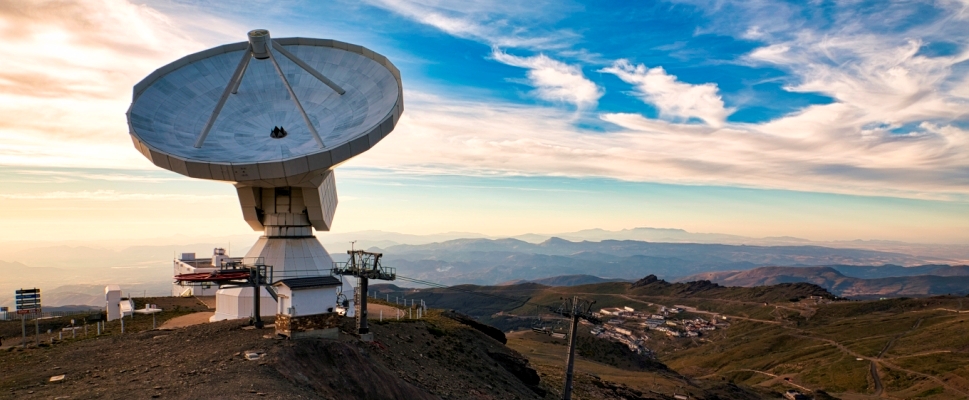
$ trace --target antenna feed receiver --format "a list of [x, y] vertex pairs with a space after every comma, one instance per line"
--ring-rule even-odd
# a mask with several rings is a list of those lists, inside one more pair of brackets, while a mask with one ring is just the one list
[[269, 50], [270, 52], [270, 35], [268, 30], [262, 29], [258, 29], [247, 32], [252, 51], [253, 57], [259, 60], [263, 60], [270, 57]]

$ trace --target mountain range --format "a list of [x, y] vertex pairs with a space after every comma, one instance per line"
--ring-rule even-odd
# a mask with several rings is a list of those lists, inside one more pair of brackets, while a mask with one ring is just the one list
[[[449, 285], [466, 284], [494, 285], [514, 281], [532, 281], [568, 275], [586, 275], [608, 279], [627, 280], [651, 274], [671, 281], [702, 273], [747, 270], [762, 267], [830, 266], [845, 276], [865, 279], [921, 275], [944, 276], [966, 274], [963, 270], [949, 265], [965, 264], [969, 257], [969, 245], [919, 244], [881, 241], [820, 242], [788, 237], [755, 238], [713, 233], [692, 233], [680, 229], [636, 228], [616, 231], [593, 229], [551, 235], [529, 234], [508, 238], [497, 238], [476, 233], [452, 232], [430, 235], [416, 235], [377, 231], [338, 233], [318, 233], [317, 237], [338, 261], [347, 258], [345, 251], [352, 246], [384, 252], [384, 265], [396, 267], [400, 275]], [[255, 240], [254, 234], [192, 239], [184, 236], [146, 240], [47, 242], [0, 242], [0, 305], [11, 305], [14, 289], [25, 287], [43, 288], [45, 305], [100, 304], [104, 284], [120, 284], [124, 290], [145, 295], [165, 295], [170, 292], [171, 259], [179, 253], [194, 252], [200, 257], [207, 257], [215, 246], [227, 248], [231, 255], [243, 255]], [[951, 292], [940, 285], [923, 285], [927, 294]]]
[[483, 285], [492, 285], [515, 280], [533, 280], [554, 276], [582, 274], [608, 278], [622, 279], [653, 274], [665, 279], [674, 279], [705, 272], [743, 270], [766, 266], [800, 266], [853, 265], [862, 266], [897, 265], [912, 266], [926, 264], [926, 259], [900, 253], [855, 249], [840, 249], [815, 246], [762, 246], [680, 243], [660, 243], [626, 240], [611, 240], [574, 242], [559, 238], [552, 238], [540, 243], [531, 243], [516, 239], [460, 239], [421, 245], [399, 245], [371, 250], [384, 253], [384, 265], [396, 267], [400, 275], [447, 284], [469, 283]]
[[969, 291], [969, 266], [944, 266], [930, 265], [917, 267], [882, 266], [878, 267], [839, 266], [807, 267], [764, 267], [740, 271], [708, 272], [694, 275], [681, 279], [682, 282], [705, 280], [725, 286], [736, 286], [749, 287], [771, 285], [783, 283], [811, 283], [823, 288], [836, 295], [855, 299], [908, 296], [922, 296], [930, 294], [949, 294], [966, 295]]

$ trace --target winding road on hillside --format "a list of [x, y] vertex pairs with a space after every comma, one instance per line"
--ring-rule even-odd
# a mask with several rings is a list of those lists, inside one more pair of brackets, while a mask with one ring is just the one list
[[872, 378], [875, 392], [874, 395], [876, 397], [882, 397], [884, 391], [883, 387], [877, 367], [877, 364], [873, 359], [870, 363], [870, 369], [869, 373]]
[[[892, 337], [878, 354], [875, 358], [880, 360], [883, 356], [895, 342], [899, 338], [917, 329], [921, 324], [924, 318], [919, 318], [913, 326], [908, 330]], [[875, 390], [875, 396], [882, 397], [884, 392], [883, 387], [875, 360], [871, 360], [871, 365], [870, 372], [874, 382]]]

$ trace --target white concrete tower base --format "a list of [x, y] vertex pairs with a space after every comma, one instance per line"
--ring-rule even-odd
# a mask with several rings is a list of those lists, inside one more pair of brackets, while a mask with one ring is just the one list
[[[324, 276], [329, 275], [333, 260], [315, 237], [268, 237], [262, 236], [244, 257], [246, 261], [262, 258], [262, 263], [273, 267], [272, 281], [289, 278]], [[219, 290], [216, 294], [216, 314], [209, 318], [211, 322], [229, 319], [251, 318], [253, 305], [252, 288], [228, 288]], [[264, 288], [260, 300], [261, 316], [275, 316], [277, 304]]]

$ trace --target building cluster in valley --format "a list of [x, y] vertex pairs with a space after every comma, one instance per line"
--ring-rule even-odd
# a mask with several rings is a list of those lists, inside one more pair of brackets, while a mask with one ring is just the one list
[[702, 336], [707, 331], [711, 331], [729, 326], [726, 317], [715, 316], [708, 321], [700, 317], [686, 318], [676, 318], [680, 313], [684, 312], [684, 308], [680, 306], [672, 307], [660, 306], [655, 314], [625, 306], [601, 309], [595, 314], [598, 318], [602, 319], [605, 323], [592, 329], [591, 333], [600, 338], [614, 340], [626, 345], [632, 350], [642, 354], [649, 354], [650, 350], [646, 347], [645, 342], [649, 340], [648, 332], [652, 331], [674, 338], [694, 338]]

